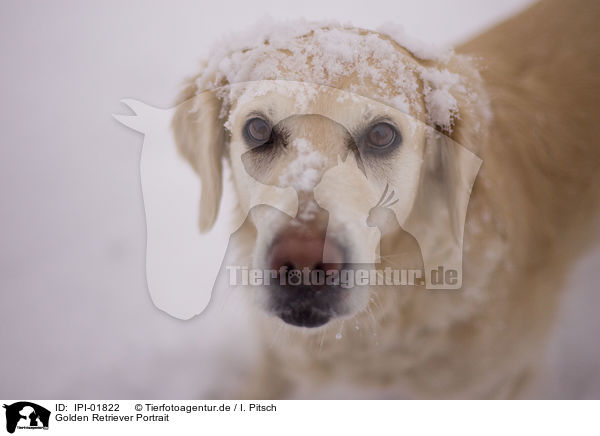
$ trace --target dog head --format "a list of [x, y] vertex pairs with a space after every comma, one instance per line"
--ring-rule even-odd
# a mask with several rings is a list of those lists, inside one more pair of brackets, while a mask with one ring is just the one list
[[[440, 138], [453, 138], [472, 151], [477, 151], [478, 140], [483, 134], [484, 105], [478, 87], [478, 76], [465, 59], [449, 53], [435, 59], [421, 59], [387, 35], [351, 28], [305, 24], [293, 28], [276, 29], [257, 38], [243, 37], [243, 42], [220, 45], [198, 75], [189, 81], [180, 99], [173, 123], [178, 148], [200, 176], [202, 183], [200, 228], [209, 229], [217, 215], [222, 187], [222, 162], [229, 162], [239, 205], [240, 220], [247, 216], [251, 235], [251, 267], [276, 272], [257, 292], [257, 300], [264, 310], [295, 326], [318, 327], [337, 317], [349, 317], [367, 308], [372, 290], [368, 280], [349, 286], [339, 280], [341, 273], [376, 263], [385, 235], [397, 245], [402, 228], [413, 229], [423, 239], [412, 245], [409, 264], [422, 268], [421, 251], [441, 243], [423, 230], [423, 215], [432, 214], [415, 203], [431, 193], [422, 191], [423, 179], [437, 180], [434, 192], [452, 190], [443, 174], [448, 151], [441, 151]], [[281, 212], [286, 207], [266, 198], [273, 195], [272, 187], [295, 190], [299, 212], [293, 217]], [[450, 240], [462, 242], [462, 230], [455, 230], [449, 217]], [[446, 196], [464, 204], [464, 198], [451, 192]], [[460, 161], [454, 171], [461, 171]]]

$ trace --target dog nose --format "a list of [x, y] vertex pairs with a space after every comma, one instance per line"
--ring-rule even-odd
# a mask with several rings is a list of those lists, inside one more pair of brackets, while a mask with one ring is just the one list
[[[271, 310], [285, 322], [295, 326], [311, 328], [326, 324], [338, 310], [338, 306], [343, 291], [333, 284], [321, 281], [317, 278], [312, 278], [314, 272], [320, 272], [321, 277], [333, 270], [340, 270], [345, 261], [344, 249], [332, 239], [325, 236], [325, 232], [304, 231], [294, 228], [283, 231], [270, 249], [270, 265], [272, 269], [278, 271], [283, 267], [287, 268], [285, 275], [288, 279], [287, 283], [277, 283], [271, 290]], [[304, 281], [305, 277], [303, 272], [305, 268], [311, 270], [309, 282]], [[324, 256], [328, 263], [323, 262]]]
[[[343, 251], [335, 241], [330, 238], [326, 238], [324, 234], [310, 232], [294, 231], [288, 231], [279, 237], [271, 249], [271, 268], [278, 271], [281, 267], [286, 266], [288, 270], [308, 268], [312, 270], [322, 270], [339, 269], [340, 265], [344, 263], [344, 255]], [[328, 263], [323, 263], [323, 254], [325, 250]]]

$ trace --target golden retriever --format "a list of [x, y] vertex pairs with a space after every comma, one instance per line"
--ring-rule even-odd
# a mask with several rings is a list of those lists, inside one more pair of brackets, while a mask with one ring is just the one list
[[[395, 218], [381, 211], [378, 270], [398, 265], [421, 270], [426, 257], [418, 248], [436, 241], [417, 240], [404, 230], [414, 209], [423, 172], [437, 169], [426, 168], [425, 130], [440, 132], [483, 161], [470, 195], [464, 230], [461, 290], [427, 290], [420, 286], [382, 286], [320, 292], [311, 289], [294, 292], [273, 285], [254, 289], [257, 318], [265, 345], [261, 363], [250, 379], [244, 396], [267, 398], [298, 397], [509, 398], [544, 394], [532, 390], [542, 367], [542, 351], [553, 321], [569, 265], [592, 237], [592, 220], [597, 208], [600, 162], [598, 116], [600, 57], [597, 24], [600, 19], [600, 5], [593, 1], [564, 2], [553, 0], [538, 4], [453, 51], [435, 53], [389, 31], [374, 32], [327, 23], [274, 26], [258, 36], [243, 35], [240, 42], [223, 42], [186, 86], [173, 122], [178, 147], [202, 180], [200, 228], [206, 231], [216, 219], [222, 188], [222, 164], [227, 161], [239, 204], [237, 241], [241, 263], [262, 269], [290, 265], [325, 269], [326, 264], [352, 264], [367, 234], [335, 217], [373, 217], [374, 206], [385, 200], [395, 203]], [[298, 211], [294, 217], [269, 207], [254, 207], [280, 192], [271, 187], [293, 187], [298, 195], [282, 202], [280, 207]], [[302, 92], [280, 93], [260, 89], [264, 81], [307, 87]], [[368, 114], [358, 111], [354, 101], [340, 97], [345, 92], [375, 101]], [[406, 135], [400, 111], [426, 127]], [[395, 107], [399, 112], [385, 113], [387, 107]], [[391, 180], [393, 197], [386, 192]], [[304, 108], [309, 94], [310, 110]], [[320, 258], [328, 250], [329, 260]]]

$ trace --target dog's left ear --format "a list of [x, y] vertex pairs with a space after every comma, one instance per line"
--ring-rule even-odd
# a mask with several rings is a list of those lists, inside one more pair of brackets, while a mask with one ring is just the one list
[[[466, 148], [475, 154], [480, 154], [482, 144], [484, 144], [488, 133], [488, 129], [491, 119], [491, 112], [489, 98], [482, 79], [476, 65], [476, 61], [469, 56], [454, 54], [445, 65], [436, 67], [455, 78], [448, 80], [452, 85], [445, 84], [448, 99], [453, 100], [453, 109], [447, 125], [437, 125], [436, 128], [455, 142]], [[430, 84], [434, 91], [437, 84]]]
[[189, 79], [178, 99], [178, 105], [172, 121], [176, 144], [181, 154], [191, 165], [200, 178], [202, 183], [200, 204], [199, 225], [201, 231], [206, 232], [212, 227], [217, 217], [222, 193], [222, 160], [225, 141], [225, 132], [223, 124], [219, 117], [221, 105], [215, 91], [208, 91], [198, 92], [197, 77]]
[[[441, 78], [432, 73], [433, 83], [424, 83], [429, 89], [430, 95], [438, 91], [436, 97], [442, 99], [440, 106], [428, 105], [430, 110], [456, 108], [451, 113], [451, 118], [444, 118], [443, 113], [429, 114], [430, 123], [427, 127], [423, 170], [413, 209], [405, 224], [405, 229], [417, 239], [421, 248], [426, 274], [426, 284], [428, 289], [459, 289], [462, 285], [462, 254], [465, 219], [472, 188], [482, 162], [478, 155], [486, 137], [490, 116], [487, 96], [479, 75], [468, 59], [457, 56], [437, 70], [453, 79], [450, 87], [446, 81], [443, 89], [435, 89], [435, 79]], [[447, 281], [438, 279], [442, 270], [449, 273]], [[437, 125], [436, 120], [443, 122]]]

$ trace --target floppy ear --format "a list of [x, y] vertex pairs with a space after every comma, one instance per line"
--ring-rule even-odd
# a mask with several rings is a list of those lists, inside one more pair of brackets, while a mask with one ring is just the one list
[[219, 117], [221, 105], [215, 91], [205, 91], [197, 94], [196, 76], [188, 81], [187, 85], [178, 98], [179, 103], [174, 115], [172, 122], [176, 144], [181, 154], [191, 165], [200, 178], [202, 183], [199, 216], [199, 225], [201, 232], [206, 232], [213, 226], [218, 213], [222, 192], [222, 161], [225, 138], [224, 126]]
[[489, 98], [482, 79], [476, 67], [474, 58], [464, 55], [453, 55], [444, 66], [438, 66], [439, 69], [447, 69], [449, 73], [457, 75], [461, 79], [458, 83], [448, 88], [449, 97], [454, 99], [456, 109], [448, 128], [436, 127], [455, 142], [476, 154], [481, 150], [481, 145], [485, 143], [491, 118], [491, 112]]
[[[458, 56], [447, 64], [448, 72], [459, 75], [461, 79], [457, 84], [445, 89], [446, 95], [455, 105], [456, 109], [451, 124], [431, 126], [427, 128], [424, 156], [424, 163], [416, 199], [410, 215], [404, 228], [417, 239], [421, 248], [426, 275], [426, 284], [428, 289], [459, 289], [462, 285], [462, 260], [464, 225], [472, 187], [482, 162], [477, 153], [487, 134], [489, 118], [488, 100], [477, 72], [470, 64], [468, 60]], [[440, 267], [453, 273], [449, 282], [445, 282], [436, 271], [441, 271]]]

